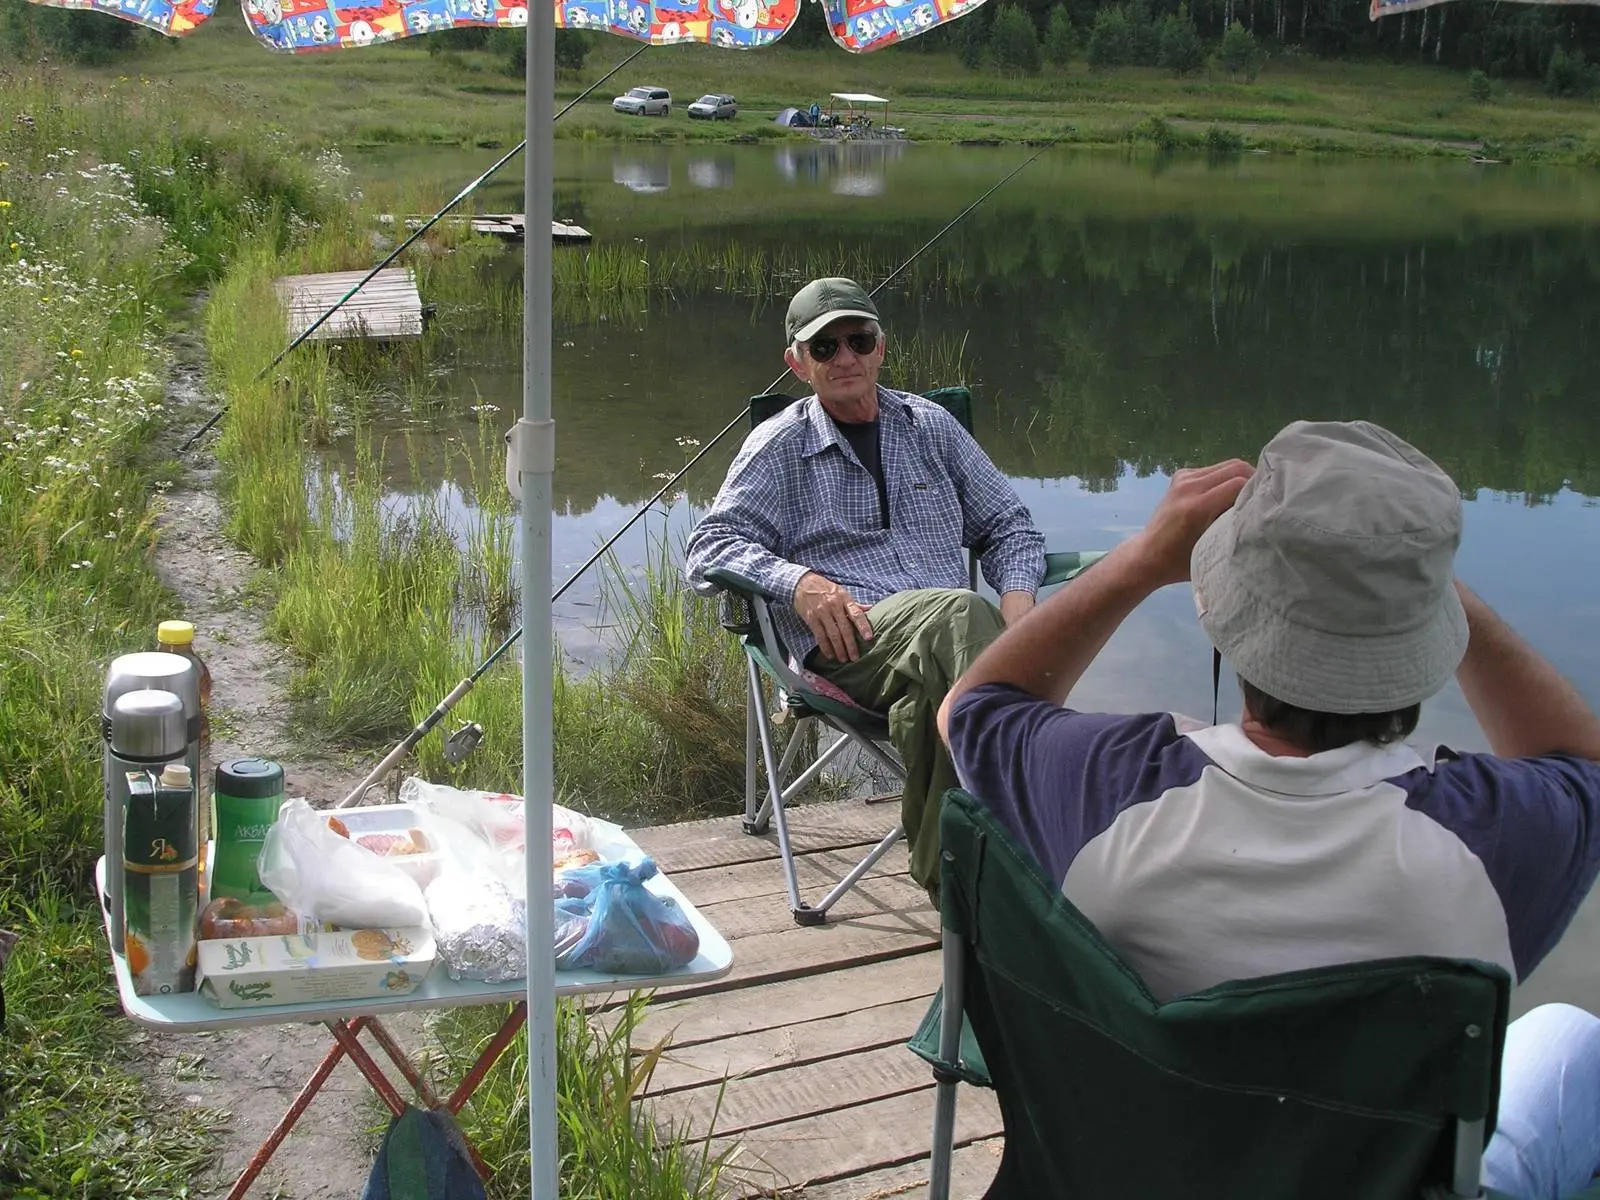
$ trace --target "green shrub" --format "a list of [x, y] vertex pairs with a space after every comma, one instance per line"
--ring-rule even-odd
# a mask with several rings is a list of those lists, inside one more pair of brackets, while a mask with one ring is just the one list
[[1600, 70], [1588, 64], [1581, 51], [1569, 51], [1563, 48], [1557, 48], [1552, 55], [1546, 72], [1545, 81], [1546, 90], [1552, 96], [1558, 97], [1587, 95], [1593, 88]]
[[1092, 69], [1101, 69], [1130, 64], [1133, 60], [1132, 34], [1127, 16], [1121, 7], [1100, 9], [1096, 14], [1087, 49], [1087, 60]]
[[1158, 116], [1151, 115], [1142, 119], [1129, 130], [1126, 138], [1132, 143], [1149, 142], [1162, 151], [1169, 151], [1178, 147], [1181, 142], [1180, 135], [1167, 121]]
[[1070, 16], [1064, 4], [1057, 4], [1050, 11], [1043, 47], [1044, 57], [1054, 65], [1061, 66], [1070, 61], [1075, 48], [1076, 36]]
[[1037, 74], [1040, 68], [1041, 54], [1038, 36], [1032, 21], [1020, 8], [1008, 5], [996, 12], [990, 33], [989, 48], [994, 64], [1000, 72], [1010, 74]]
[[1260, 70], [1261, 52], [1255, 38], [1236, 20], [1225, 33], [1218, 50], [1217, 58], [1218, 66], [1231, 77], [1243, 76], [1246, 80], [1254, 81]]
[[1218, 157], [1236, 154], [1243, 150], [1244, 144], [1242, 134], [1213, 124], [1206, 131], [1204, 138], [1204, 146], [1209, 156]]
[[1196, 73], [1204, 67], [1205, 53], [1186, 3], [1175, 12], [1169, 14], [1162, 20], [1159, 47], [1159, 65], [1170, 70], [1181, 77]]
[[88, 65], [103, 65], [119, 54], [133, 49], [153, 37], [130, 22], [107, 18], [103, 13], [40, 7], [21, 0], [0, 0], [0, 49], [19, 59], [60, 58]]
[[1475, 68], [1469, 72], [1467, 79], [1468, 93], [1473, 100], [1482, 103], [1488, 102], [1492, 96], [1492, 85], [1490, 79], [1482, 70]]
[[955, 25], [956, 52], [961, 63], [970, 70], [981, 69], [986, 52], [988, 32], [987, 11], [981, 10], [960, 21]]

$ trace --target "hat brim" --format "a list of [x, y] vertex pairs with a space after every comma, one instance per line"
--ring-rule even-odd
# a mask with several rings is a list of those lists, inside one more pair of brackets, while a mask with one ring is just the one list
[[804, 325], [792, 335], [791, 341], [806, 342], [832, 322], [847, 318], [859, 318], [877, 322], [878, 314], [861, 309], [840, 309], [825, 313]]
[[1332, 633], [1299, 624], [1264, 602], [1262, 581], [1247, 579], [1231, 567], [1235, 536], [1235, 510], [1229, 510], [1197, 542], [1191, 560], [1191, 574], [1201, 625], [1214, 645], [1243, 679], [1280, 701], [1312, 711], [1345, 714], [1391, 712], [1423, 701], [1440, 692], [1459, 666], [1469, 644], [1466, 615], [1453, 585], [1415, 626], [1399, 632], [1367, 636]]

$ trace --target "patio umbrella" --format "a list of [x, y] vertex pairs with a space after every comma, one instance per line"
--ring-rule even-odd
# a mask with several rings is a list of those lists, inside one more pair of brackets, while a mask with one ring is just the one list
[[[296, 53], [361, 46], [460, 27], [526, 27], [525, 229], [523, 357], [523, 415], [508, 436], [507, 480], [520, 495], [521, 583], [527, 639], [523, 677], [523, 731], [527, 893], [530, 901], [547, 893], [551, 876], [553, 642], [550, 605], [526, 601], [552, 593], [551, 508], [555, 445], [550, 399], [552, 238], [541, 233], [552, 224], [554, 80], [554, 28], [598, 30], [657, 45], [697, 42], [746, 50], [772, 44], [795, 24], [801, 0], [556, 0], [530, 8], [517, 0], [382, 0], [341, 4], [340, 0], [242, 0], [244, 16], [252, 33], [269, 49]], [[532, 1194], [535, 1200], [555, 1200], [559, 1192], [555, 1093], [555, 1028], [553, 905], [527, 904], [527, 976]], [[821, 0], [832, 39], [851, 53], [881, 48], [926, 32], [977, 8], [984, 0]], [[50, 6], [107, 13], [171, 36], [188, 34], [213, 15], [217, 0], [32, 0]]]

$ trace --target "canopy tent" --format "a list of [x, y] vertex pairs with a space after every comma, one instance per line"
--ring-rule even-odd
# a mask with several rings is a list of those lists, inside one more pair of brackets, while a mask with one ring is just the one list
[[826, 112], [831, 124], [849, 124], [859, 119], [868, 117], [866, 106], [882, 106], [880, 124], [887, 125], [889, 112], [889, 99], [869, 93], [835, 92], [830, 94], [830, 102]]

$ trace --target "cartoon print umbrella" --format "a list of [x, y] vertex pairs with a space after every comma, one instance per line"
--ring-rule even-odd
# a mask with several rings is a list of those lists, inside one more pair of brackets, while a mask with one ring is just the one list
[[[526, 84], [525, 229], [542, 232], [552, 224], [554, 84], [553, 33], [557, 27], [600, 30], [657, 46], [696, 41], [734, 49], [752, 49], [773, 43], [794, 25], [802, 0], [556, 0], [530, 8], [515, 0], [241, 0], [249, 30], [269, 49], [294, 53], [357, 47], [460, 27], [527, 28]], [[529, 235], [524, 244], [523, 415], [508, 435], [507, 480], [520, 495], [521, 593], [524, 598], [551, 595], [551, 509], [555, 440], [550, 413], [551, 283], [553, 238]], [[527, 896], [547, 896], [552, 872], [552, 630], [550, 605], [529, 603], [524, 611], [523, 732]], [[553, 905], [527, 904], [527, 992], [532, 1200], [555, 1200], [559, 1193], [555, 1084], [555, 1022]], [[831, 37], [844, 49], [856, 53], [881, 48], [923, 33], [978, 8], [985, 0], [821, 0]], [[102, 12], [175, 37], [191, 32], [214, 14], [217, 0], [31, 0], [50, 6]]]

